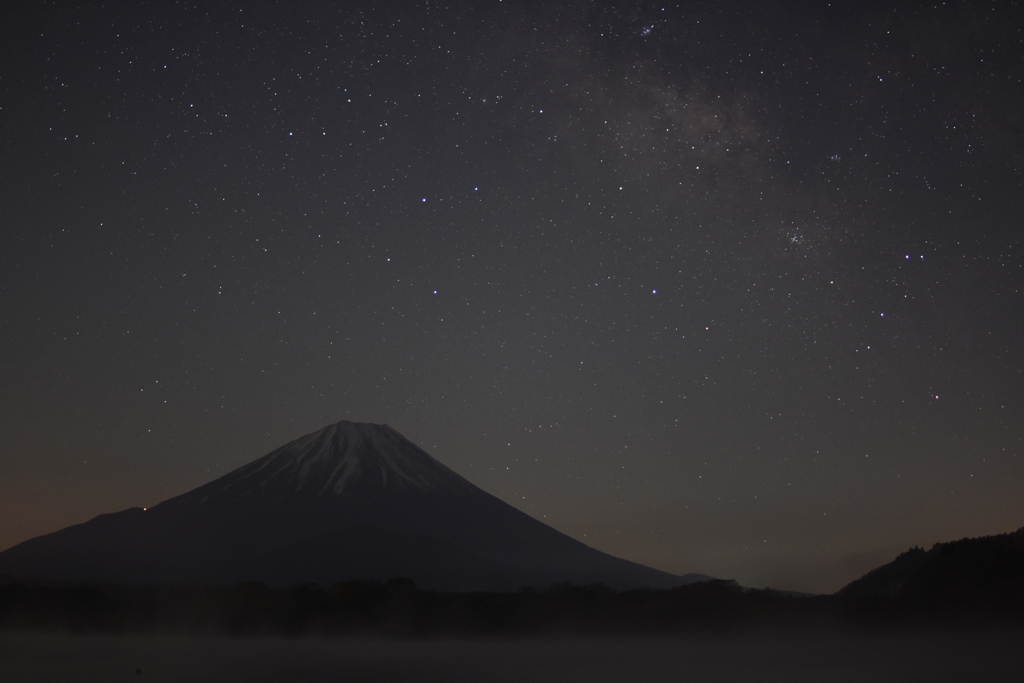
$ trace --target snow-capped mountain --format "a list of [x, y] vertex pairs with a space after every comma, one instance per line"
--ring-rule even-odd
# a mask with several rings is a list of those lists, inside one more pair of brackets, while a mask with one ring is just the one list
[[249, 497], [284, 500], [310, 499], [374, 491], [466, 494], [475, 491], [475, 487], [388, 426], [343, 421], [297, 439], [248, 464], [212, 482], [174, 499], [178, 504], [237, 503]]
[[524, 585], [546, 586], [563, 580], [578, 584], [602, 583], [616, 588], [639, 587], [666, 588], [706, 578], [698, 575], [676, 576], [602, 553], [566, 536], [474, 486], [388, 426], [343, 421], [295, 440], [216, 480], [152, 507], [128, 509], [30, 540], [0, 553], [0, 574], [52, 580], [125, 582], [224, 583], [255, 579], [282, 586], [310, 581], [328, 585], [349, 579], [413, 578], [420, 586], [456, 590], [517, 588]]

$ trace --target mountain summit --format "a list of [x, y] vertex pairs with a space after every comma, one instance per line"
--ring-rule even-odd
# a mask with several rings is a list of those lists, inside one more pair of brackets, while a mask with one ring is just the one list
[[248, 464], [210, 483], [172, 500], [179, 504], [236, 504], [250, 498], [282, 502], [309, 501], [331, 496], [423, 493], [468, 494], [478, 489], [388, 426], [342, 421], [295, 440]]
[[501, 590], [566, 581], [578, 584], [603, 583], [614, 588], [666, 588], [707, 578], [699, 575], [676, 576], [602, 553], [566, 536], [474, 486], [388, 426], [342, 421], [300, 438], [209, 483], [149, 508], [132, 508], [27, 541], [0, 553], [0, 574], [51, 580], [120, 582], [225, 583], [256, 579], [281, 586], [310, 581], [327, 585], [345, 580], [408, 577], [425, 587], [452, 590]]

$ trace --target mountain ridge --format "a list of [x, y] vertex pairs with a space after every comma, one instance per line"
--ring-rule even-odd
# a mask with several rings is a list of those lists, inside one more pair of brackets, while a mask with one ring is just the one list
[[916, 547], [902, 553], [891, 562], [876, 568], [838, 591], [835, 595], [844, 599], [893, 601], [901, 604], [938, 609], [987, 606], [1001, 606], [1007, 609], [1024, 606], [1024, 526], [1013, 532], [933, 544], [929, 551]]

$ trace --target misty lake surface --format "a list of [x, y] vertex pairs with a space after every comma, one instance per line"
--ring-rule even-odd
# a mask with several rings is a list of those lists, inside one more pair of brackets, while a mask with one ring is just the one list
[[24, 634], [0, 634], [0, 680], [15, 683], [43, 681], [111, 682], [336, 681], [344, 682], [581, 681], [819, 682], [824, 681], [976, 682], [1024, 680], [1024, 634], [1017, 632], [873, 636], [774, 636], [538, 639], [401, 641], [397, 640], [251, 638]]

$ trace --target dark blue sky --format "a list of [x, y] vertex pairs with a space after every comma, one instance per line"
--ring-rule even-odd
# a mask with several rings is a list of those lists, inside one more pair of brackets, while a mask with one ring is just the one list
[[203, 483], [339, 418], [388, 423], [477, 485], [601, 550], [672, 572], [701, 572], [779, 588], [833, 590], [912, 545], [1013, 530], [1024, 521], [1024, 309], [1022, 25], [1020, 8], [963, 3], [848, 6], [842, 3], [541, 3], [496, 1], [477, 3], [111, 3], [98, 8], [48, 2], [6, 11], [0, 32], [0, 548], [107, 511], [154, 503]]

